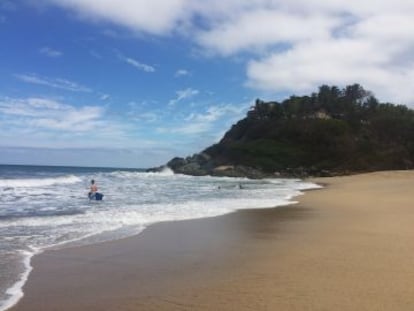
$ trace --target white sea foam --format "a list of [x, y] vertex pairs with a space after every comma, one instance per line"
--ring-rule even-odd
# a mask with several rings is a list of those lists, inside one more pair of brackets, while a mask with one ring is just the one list
[[7, 289], [6, 294], [7, 298], [0, 302], [0, 311], [3, 311], [8, 309], [15, 305], [24, 295], [24, 294], [22, 289], [28, 278], [31, 271], [32, 271], [32, 267], [30, 263], [31, 259], [37, 252], [19, 251], [23, 257], [24, 270], [20, 275], [19, 280], [11, 287]]
[[111, 173], [109, 173], [110, 176], [118, 178], [148, 178], [155, 178], [171, 176], [175, 175], [173, 171], [168, 167], [163, 167], [160, 172], [155, 172], [127, 171], [115, 171]]
[[53, 178], [37, 178], [15, 179], [0, 179], [0, 187], [7, 188], [21, 188], [40, 187], [49, 186], [57, 184], [73, 184], [81, 181], [81, 179], [73, 175], [64, 176]]
[[[293, 203], [292, 198], [301, 194], [301, 190], [317, 188], [317, 185], [293, 179], [250, 180], [242, 178], [197, 177], [173, 174], [171, 170], [154, 173], [146, 173], [130, 170], [81, 172], [68, 175], [54, 176], [39, 178], [0, 179], [0, 188], [7, 188], [0, 200], [0, 256], [1, 263], [2, 246], [9, 252], [25, 249], [38, 251], [51, 247], [63, 247], [67, 245], [91, 243], [120, 238], [139, 233], [151, 224], [163, 221], [172, 221], [217, 216], [243, 209], [274, 207]], [[13, 304], [22, 297], [21, 289], [31, 269], [30, 258], [34, 253], [28, 253], [23, 256], [24, 260], [25, 272], [13, 278], [19, 280], [4, 293], [0, 293], [0, 301], [4, 300], [0, 311]], [[92, 178], [96, 180], [100, 191], [105, 194], [103, 202], [89, 201], [86, 195], [89, 182]]]

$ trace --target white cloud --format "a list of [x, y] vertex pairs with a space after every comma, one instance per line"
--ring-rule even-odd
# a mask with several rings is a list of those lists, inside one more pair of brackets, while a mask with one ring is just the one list
[[155, 68], [149, 65], [142, 63], [139, 62], [134, 59], [130, 58], [127, 58], [125, 59], [126, 63], [127, 63], [143, 71], [148, 72], [154, 72], [155, 70]]
[[79, 108], [53, 100], [41, 98], [13, 99], [10, 98], [0, 99], [0, 113], [4, 122], [3, 126], [7, 123], [13, 124], [14, 127], [19, 126], [26, 129], [31, 128], [34, 130], [56, 130], [70, 132], [84, 132], [92, 130], [97, 126], [102, 124], [100, 120], [105, 112], [104, 108], [96, 106], [84, 106]]
[[[395, 45], [390, 42], [393, 36], [407, 36], [401, 33], [397, 35], [392, 29], [387, 31], [390, 35], [379, 38], [375, 36], [365, 36], [346, 38], [331, 38], [324, 40], [298, 44], [290, 50], [278, 53], [273, 53], [269, 56], [249, 62], [247, 67], [248, 85], [255, 88], [268, 91], [305, 92], [313, 91], [319, 84], [335, 84], [341, 86], [357, 82], [375, 93], [380, 100], [414, 105], [414, 95], [407, 86], [414, 83], [414, 63], [409, 53], [410, 49], [402, 44]], [[365, 25], [357, 25], [349, 31], [362, 34], [373, 30], [368, 26], [372, 24], [368, 20]], [[414, 43], [413, 36], [403, 41]], [[411, 28], [414, 30], [414, 23]]]
[[326, 17], [315, 15], [310, 15], [274, 10], [259, 9], [255, 11], [243, 12], [240, 16], [236, 16], [233, 20], [229, 20], [212, 29], [200, 32], [197, 39], [199, 44], [223, 55], [229, 55], [243, 51], [248, 51], [253, 52], [257, 50], [260, 52], [265, 48], [272, 45], [292, 44], [296, 42], [307, 41], [311, 38], [328, 38], [331, 30], [340, 24], [337, 18]]
[[62, 56], [63, 54], [62, 52], [48, 47], [43, 47], [38, 51], [42, 54], [49, 57], [53, 58], [57, 58]]
[[[158, 121], [162, 120], [166, 113], [164, 109], [160, 109], [156, 108], [158, 103], [155, 101], [149, 101], [135, 102], [133, 101], [128, 103], [129, 109], [127, 115], [130, 120], [134, 121], [137, 126], [143, 128]], [[149, 132], [149, 127], [145, 129]]]
[[101, 94], [100, 97], [101, 100], [105, 101], [109, 99], [110, 97], [110, 95], [108, 94]]
[[150, 1], [142, 0], [124, 0], [120, 1], [112, 0], [55, 0], [47, 0], [50, 2], [73, 10], [79, 13], [86, 19], [102, 20], [109, 21], [115, 24], [120, 24], [129, 28], [135, 31], [140, 31], [155, 34], [163, 34], [172, 30], [180, 24], [182, 20], [186, 20], [187, 10], [186, 11], [188, 0], [171, 0], [167, 1], [161, 0], [154, 0]]
[[414, 7], [414, 3], [409, 0], [396, 0], [392, 1], [386, 0], [349, 0], [344, 4], [343, 0], [332, 0], [328, 1], [318, 0], [296, 0], [292, 1], [286, 0], [276, 0], [271, 2], [278, 5], [280, 8], [294, 10], [294, 11], [311, 12], [319, 12], [325, 14], [341, 14], [348, 13], [360, 18], [363, 18], [383, 13], [404, 12], [413, 11]]
[[124, 55], [119, 54], [119, 59], [128, 64], [142, 71], [150, 73], [153, 72], [155, 72], [155, 68], [153, 66], [146, 64], [140, 62], [132, 58], [123, 56]]
[[228, 126], [245, 115], [248, 107], [250, 107], [251, 101], [240, 104], [228, 104], [209, 106], [204, 111], [191, 113], [181, 120], [179, 125], [172, 128], [161, 128], [159, 131], [189, 135], [194, 135], [205, 134], [211, 131], [215, 132], [219, 131], [221, 135], [226, 130], [228, 130]]
[[52, 78], [42, 77], [35, 74], [15, 74], [14, 76], [18, 79], [24, 82], [34, 84], [42, 85], [54, 88], [62, 89], [77, 92], [92, 92], [92, 90], [75, 82], [70, 81], [65, 79], [57, 78]]
[[225, 105], [221, 106], [211, 106], [206, 109], [205, 112], [201, 113], [192, 113], [188, 116], [186, 117], [186, 121], [190, 121], [207, 123], [211, 123], [216, 121], [224, 116], [224, 115], [236, 113], [240, 113], [240, 110], [244, 110], [242, 109], [244, 108], [240, 109], [240, 106], [228, 105]]
[[150, 123], [152, 123], [159, 120], [159, 114], [155, 112], [142, 112], [144, 113], [137, 114], [134, 119], [138, 121], [142, 121]]
[[[150, 2], [142, 0], [48, 0], [59, 6], [69, 8], [92, 20], [104, 20], [139, 32], [160, 35], [180, 34], [198, 46], [204, 54], [236, 57], [241, 53], [247, 57], [246, 72], [247, 85], [258, 89], [276, 93], [283, 91], [293, 92], [314, 90], [320, 83], [329, 83], [344, 84], [357, 82], [370, 89], [382, 100], [400, 101], [407, 104], [414, 104], [414, 93], [409, 92], [409, 85], [414, 84], [414, 0], [350, 0], [346, 3], [342, 0], [211, 0], [207, 1], [187, 0], [154, 0]], [[135, 60], [129, 62], [132, 66]]]
[[131, 107], [131, 109], [127, 114], [130, 119], [136, 122], [144, 123], [153, 123], [160, 120], [161, 116], [162, 116], [162, 112], [154, 110], [155, 111], [147, 111], [144, 109], [140, 109], [136, 107]]
[[169, 101], [168, 105], [171, 106], [172, 106], [179, 102], [183, 100], [188, 99], [195, 96], [199, 94], [199, 91], [195, 89], [189, 88], [186, 89], [177, 91], [176, 93], [177, 97]]
[[184, 69], [181, 69], [177, 70], [174, 76], [176, 77], [180, 77], [187, 76], [191, 75], [191, 74], [188, 70]]
[[134, 133], [132, 125], [124, 120], [113, 118], [108, 115], [106, 107], [91, 105], [75, 106], [52, 99], [31, 97], [27, 98], [7, 98], [0, 98], [0, 146], [56, 148], [107, 148], [111, 149], [124, 148], [133, 148], [137, 146], [147, 147], [155, 142], [137, 137]]

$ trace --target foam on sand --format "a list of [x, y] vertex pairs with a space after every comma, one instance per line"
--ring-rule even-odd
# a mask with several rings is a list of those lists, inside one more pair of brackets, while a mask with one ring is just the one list
[[6, 294], [9, 297], [3, 301], [0, 301], [0, 311], [3, 311], [8, 309], [15, 305], [24, 295], [23, 291], [22, 289], [28, 278], [30, 273], [33, 269], [30, 263], [31, 259], [37, 252], [20, 251], [23, 257], [24, 270], [21, 274], [18, 281], [11, 287], [7, 289]]

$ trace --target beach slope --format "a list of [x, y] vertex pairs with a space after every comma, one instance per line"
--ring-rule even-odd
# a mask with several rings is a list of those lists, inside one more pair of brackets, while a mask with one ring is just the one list
[[34, 268], [24, 289], [25, 296], [12, 310], [196, 310], [377, 310], [414, 310], [414, 171], [394, 171], [372, 173], [345, 177], [323, 178], [314, 180], [327, 186], [323, 189], [311, 191], [298, 198], [300, 204], [270, 209], [240, 211], [227, 215], [207, 219], [162, 223], [151, 226], [137, 237], [91, 246], [48, 251], [32, 259]]

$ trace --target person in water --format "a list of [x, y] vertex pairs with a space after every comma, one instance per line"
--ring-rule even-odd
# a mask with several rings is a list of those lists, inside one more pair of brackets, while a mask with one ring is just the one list
[[88, 195], [90, 199], [94, 197], [96, 194], [98, 190], [97, 186], [94, 180], [92, 178], [91, 182], [90, 191], [88, 194]]

